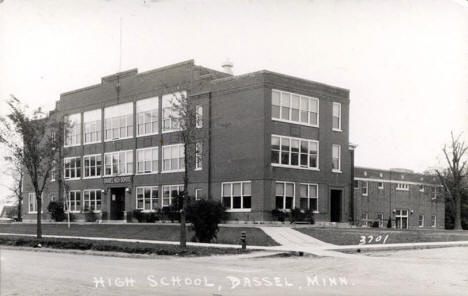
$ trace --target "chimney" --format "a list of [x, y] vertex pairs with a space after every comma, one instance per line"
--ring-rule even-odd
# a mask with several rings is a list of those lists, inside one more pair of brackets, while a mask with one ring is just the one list
[[227, 59], [221, 64], [223, 65], [221, 65], [225, 73], [232, 75], [233, 75], [233, 70], [232, 72], [233, 64], [229, 59]]

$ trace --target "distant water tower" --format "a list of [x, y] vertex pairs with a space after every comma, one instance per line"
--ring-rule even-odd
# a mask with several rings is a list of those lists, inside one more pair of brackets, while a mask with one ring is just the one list
[[232, 75], [233, 75], [233, 63], [228, 59], [227, 59], [221, 64], [223, 65], [221, 65], [225, 73]]

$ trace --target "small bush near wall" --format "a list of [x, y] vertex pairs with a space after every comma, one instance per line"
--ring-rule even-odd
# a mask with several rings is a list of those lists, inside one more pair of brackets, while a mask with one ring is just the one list
[[98, 219], [98, 215], [97, 217], [96, 213], [92, 212], [86, 212], [85, 215], [85, 221], [88, 222], [96, 222]]
[[284, 222], [288, 216], [288, 213], [282, 210], [277, 209], [273, 209], [272, 212], [272, 218], [277, 221]]
[[160, 220], [159, 215], [155, 212], [151, 212], [147, 213], [143, 213], [144, 217], [143, 218], [144, 221], [148, 223], [153, 223]]
[[195, 233], [195, 238], [200, 242], [210, 242], [217, 237], [217, 233], [219, 229], [218, 225], [223, 219], [225, 210], [221, 202], [212, 200], [206, 200], [202, 199], [189, 204], [186, 211], [187, 217], [187, 221], [192, 223], [192, 228]]
[[390, 217], [387, 222], [387, 228], [392, 228], [392, 222]]
[[309, 223], [314, 224], [315, 221], [314, 220], [313, 211], [311, 210], [302, 210], [298, 208], [294, 208], [296, 209], [291, 210], [290, 215], [290, 221], [291, 223], [298, 222], [305, 222]]
[[63, 203], [60, 203], [55, 201], [51, 201], [48, 206], [47, 208], [49, 213], [51, 217], [54, 221], [59, 222], [63, 221], [67, 218], [65, 214], [64, 209]]
[[137, 210], [133, 210], [133, 217], [140, 223], [144, 222], [143, 221], [143, 214], [141, 210], [139, 209], [135, 209]]

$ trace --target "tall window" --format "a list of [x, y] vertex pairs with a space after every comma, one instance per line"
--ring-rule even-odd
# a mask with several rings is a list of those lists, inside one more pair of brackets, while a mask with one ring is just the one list
[[292, 209], [294, 205], [294, 197], [295, 185], [294, 183], [286, 182], [276, 182], [276, 200], [275, 198], [276, 209]]
[[222, 198], [223, 204], [227, 210], [251, 210], [251, 181], [246, 181], [244, 182], [226, 182], [222, 183]]
[[205, 199], [204, 198], [203, 193], [203, 189], [198, 188], [196, 189], [195, 190], [195, 200]]
[[274, 120], [285, 121], [294, 123], [314, 126], [318, 126], [319, 114], [319, 99], [292, 93], [276, 90], [272, 90], [272, 117]]
[[300, 184], [299, 188], [300, 202], [300, 209], [305, 210], [312, 210], [315, 212], [319, 211], [318, 210], [318, 185], [316, 184]]
[[318, 169], [318, 158], [319, 154], [318, 147], [318, 141], [282, 136], [272, 135], [272, 156], [271, 160], [273, 166], [282, 166], [300, 168]]
[[162, 172], [184, 171], [184, 144], [176, 144], [174, 145], [163, 146], [162, 148], [163, 168]]
[[437, 225], [436, 223], [437, 219], [435, 215], [432, 215], [431, 218], [431, 227], [436, 227]]
[[105, 140], [108, 141], [120, 139], [129, 138], [133, 136], [133, 103], [129, 103], [121, 104], [105, 108], [104, 110], [105, 136]]
[[102, 158], [100, 154], [97, 154], [93, 155], [86, 155], [83, 157], [84, 167], [84, 178], [99, 177], [101, 176], [102, 160]]
[[396, 224], [396, 228], [401, 229], [407, 229], [408, 227], [408, 210], [403, 210], [397, 209], [399, 210], [396, 210], [395, 218]]
[[163, 193], [162, 204], [163, 207], [170, 206], [173, 202], [172, 200], [178, 196], [180, 192], [184, 192], [184, 186], [182, 185], [163, 185], [162, 188]]
[[78, 113], [66, 116], [65, 117], [65, 121], [68, 125], [65, 131], [65, 146], [73, 146], [80, 145], [81, 143], [81, 113]]
[[159, 200], [158, 187], [156, 186], [144, 186], [142, 187], [137, 187], [136, 190], [136, 209], [140, 209], [146, 211], [155, 210], [159, 208]]
[[197, 105], [196, 108], [196, 128], [202, 128], [203, 126], [203, 107], [201, 105]]
[[67, 195], [67, 199], [65, 202], [65, 208], [66, 212], [70, 211], [71, 212], [80, 212], [81, 208], [81, 192], [76, 190], [72, 190], [74, 191], [69, 191]]
[[83, 191], [84, 202], [83, 207], [84, 207], [84, 211], [100, 211], [101, 209], [101, 205], [102, 201], [101, 196], [101, 190], [99, 189], [89, 189]]
[[159, 101], [158, 97], [153, 97], [155, 98], [150, 98], [137, 101], [136, 105], [137, 127], [137, 136], [149, 135], [158, 133], [158, 121]]
[[71, 157], [69, 158], [65, 158], [64, 161], [64, 178], [67, 179], [77, 179], [81, 178], [81, 158], [79, 157]]
[[127, 151], [120, 151], [105, 153], [104, 158], [105, 174], [106, 176], [132, 174], [133, 172], [133, 153], [132, 149]]
[[333, 144], [332, 147], [332, 171], [335, 172], [341, 172], [341, 146], [339, 145]]
[[151, 147], [149, 148], [137, 149], [136, 154], [137, 152], [137, 173], [139, 174], [152, 173], [157, 173], [158, 171], [158, 148], [156, 147]]
[[384, 214], [382, 213], [377, 213], [377, 218], [379, 225], [380, 228], [383, 228], [384, 226]]
[[50, 172], [50, 181], [52, 182], [56, 180], [56, 161], [54, 161], [56, 160], [52, 161], [52, 166]]
[[162, 132], [169, 132], [176, 131], [180, 130], [179, 118], [180, 116], [177, 110], [177, 106], [180, 102], [181, 98], [185, 97], [187, 95], [185, 91], [179, 92], [173, 94], [169, 94], [163, 95], [162, 100]]
[[98, 109], [90, 111], [84, 112], [83, 116], [84, 126], [84, 144], [96, 143], [101, 141], [101, 109]]
[[29, 213], [36, 213], [37, 211], [37, 205], [36, 194], [34, 192], [30, 192], [29, 194], [28, 192], [28, 209]]
[[341, 103], [334, 102], [333, 105], [333, 122], [332, 129], [337, 131], [341, 131]]
[[418, 226], [420, 227], [424, 227], [424, 215], [419, 215], [418, 220]]
[[198, 142], [196, 143], [195, 160], [195, 170], [202, 170], [202, 142]]
[[363, 181], [361, 182], [362, 194], [363, 196], [367, 196], [368, 194], [368, 181]]

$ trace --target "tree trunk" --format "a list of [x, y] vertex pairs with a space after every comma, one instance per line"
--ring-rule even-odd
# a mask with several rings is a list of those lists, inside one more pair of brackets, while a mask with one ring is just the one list
[[454, 230], [462, 230], [461, 217], [461, 195], [458, 193], [456, 193], [454, 197], [455, 197], [455, 213], [454, 226]]
[[182, 201], [182, 208], [180, 214], [180, 245], [182, 248], [186, 248], [187, 235], [186, 232], [186, 207], [188, 195], [188, 173], [187, 152], [187, 144], [185, 144], [184, 147], [184, 168], [185, 166], [184, 173], [184, 193]]
[[39, 194], [39, 199], [37, 196], [38, 196], [36, 192], [36, 197], [37, 205], [36, 209], [37, 211], [37, 239], [41, 239], [42, 237], [41, 216], [42, 212], [42, 210], [41, 212], [42, 206], [42, 200]]
[[22, 220], [22, 200], [23, 202], [22, 196], [20, 199], [19, 197], [17, 211], [18, 211], [17, 215], [17, 219], [20, 223]]

